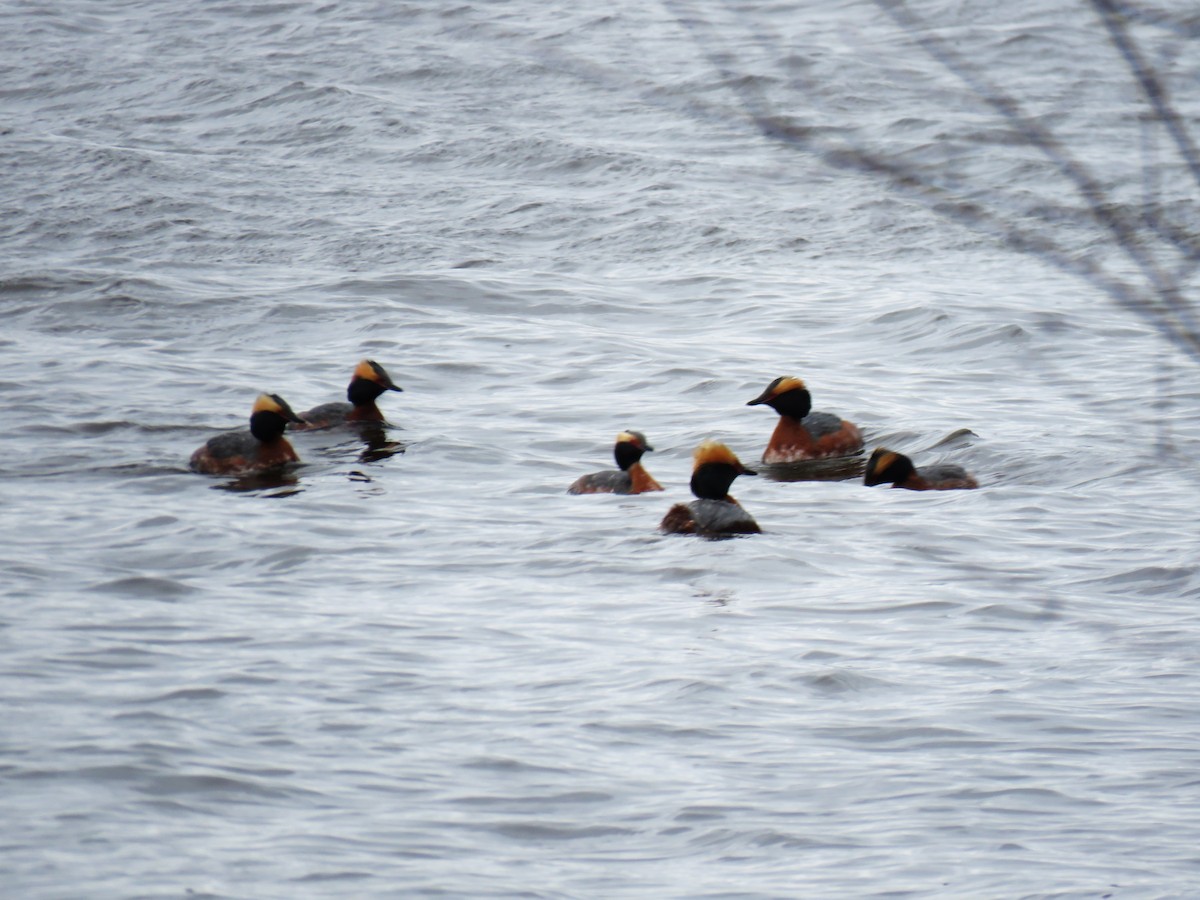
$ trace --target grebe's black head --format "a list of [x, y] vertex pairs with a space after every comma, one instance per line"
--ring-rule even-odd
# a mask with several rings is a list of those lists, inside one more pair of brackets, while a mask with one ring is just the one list
[[364, 359], [358, 364], [347, 390], [347, 400], [356, 406], [372, 403], [385, 391], [403, 391], [391, 379], [382, 366], [371, 360]]
[[255, 438], [264, 442], [274, 441], [283, 435], [288, 423], [298, 423], [302, 421], [279, 395], [262, 393], [258, 396], [254, 405], [250, 419], [250, 429]]
[[727, 446], [719, 442], [709, 441], [700, 445], [694, 453], [694, 466], [690, 484], [693, 494], [701, 499], [725, 500], [734, 480], [740, 475], [756, 475], [756, 472], [745, 467]]
[[629, 430], [618, 434], [614, 448], [614, 457], [619, 468], [623, 471], [627, 470], [641, 459], [643, 453], [654, 449], [648, 442], [644, 435], [637, 431]]
[[904, 481], [916, 471], [910, 459], [905, 455], [880, 447], [873, 452], [867, 464], [864, 477], [864, 483], [868, 486], [874, 486], [883, 483], [895, 483]]
[[769, 405], [780, 414], [799, 419], [806, 417], [811, 411], [811, 396], [802, 380], [788, 375], [774, 379], [759, 396], [747, 403], [747, 405]]

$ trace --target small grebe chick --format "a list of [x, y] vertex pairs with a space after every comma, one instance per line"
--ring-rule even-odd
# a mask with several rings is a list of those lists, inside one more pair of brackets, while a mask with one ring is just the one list
[[748, 402], [749, 406], [765, 404], [773, 408], [781, 416], [761, 460], [767, 464], [790, 463], [822, 458], [851, 455], [862, 450], [863, 443], [859, 428], [833, 413], [811, 411], [811, 396], [803, 381], [796, 377], [783, 376], [772, 381], [760, 396]]
[[662, 491], [662, 487], [645, 469], [640, 461], [644, 453], [654, 449], [643, 434], [629, 429], [617, 435], [613, 453], [619, 470], [607, 470], [581, 476], [567, 489], [570, 494], [612, 493], [619, 494], [638, 494], [643, 492]]
[[675, 504], [666, 514], [660, 525], [660, 531], [671, 534], [696, 534], [706, 536], [761, 533], [761, 529], [755, 521], [728, 492], [733, 480], [740, 475], [755, 475], [756, 473], [742, 465], [736, 456], [722, 443], [710, 441], [701, 444], [694, 453], [694, 466], [690, 484], [692, 492], [699, 499], [687, 504]]
[[211, 439], [191, 455], [190, 466], [195, 471], [208, 474], [241, 476], [264, 472], [300, 461], [294, 449], [283, 435], [288, 423], [298, 423], [299, 419], [289, 406], [278, 394], [264, 394], [258, 396], [252, 410], [249, 430], [221, 435]]
[[384, 417], [375, 402], [385, 391], [403, 391], [392, 380], [383, 367], [371, 360], [364, 359], [357, 365], [347, 389], [347, 402], [338, 401], [322, 404], [300, 414], [302, 422], [294, 431], [321, 429], [354, 422], [384, 422]]
[[880, 447], [875, 450], [869, 460], [865, 472], [864, 483], [869, 486], [891, 482], [893, 487], [919, 491], [934, 490], [974, 489], [978, 487], [977, 481], [963, 467], [952, 464], [943, 464], [916, 469], [910, 459], [905, 455]]

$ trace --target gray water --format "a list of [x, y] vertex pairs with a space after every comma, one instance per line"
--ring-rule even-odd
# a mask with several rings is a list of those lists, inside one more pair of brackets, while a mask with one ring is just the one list
[[[0, 876], [11, 897], [1163, 897], [1200, 895], [1200, 573], [1197, 566], [1197, 382], [1187, 312], [1158, 306], [1150, 273], [1168, 273], [1188, 299], [1197, 237], [1197, 184], [1090, 5], [922, 3], [923, 24], [895, 20], [874, 3], [383, 3], [8, 2], [0, 5], [0, 394], [6, 414], [0, 469], [0, 696]], [[923, 495], [835, 479], [740, 478], [733, 490], [766, 533], [719, 543], [657, 534], [658, 520], [687, 490], [692, 448], [711, 436], [755, 464], [775, 421], [748, 400], [785, 373], [806, 379], [817, 406], [859, 422], [868, 442], [974, 471], [980, 490]], [[257, 391], [277, 391], [299, 410], [339, 397], [360, 358], [377, 359], [405, 390], [381, 400], [390, 424], [383, 447], [334, 431], [294, 436], [303, 465], [285, 480], [233, 484], [187, 471], [193, 448], [245, 422]], [[1131, 30], [1190, 130], [1199, 116], [1194, 10], [1177, 2], [1147, 10]], [[566, 495], [576, 476], [609, 465], [616, 432], [642, 429], [657, 449], [645, 462], [667, 492], [635, 497]], [[1140, 264], [1087, 209], [1078, 185], [1028, 140], [1050, 132], [1117, 210], [1149, 210]], [[1023, 124], [980, 97], [960, 63], [1020, 100]]]

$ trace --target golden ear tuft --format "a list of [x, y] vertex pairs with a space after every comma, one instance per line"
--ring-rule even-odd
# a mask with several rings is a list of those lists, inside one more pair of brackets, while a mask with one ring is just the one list
[[357, 366], [354, 373], [354, 379], [371, 381], [385, 390], [390, 390], [402, 392], [402, 388], [395, 385], [391, 378], [383, 367], [373, 360], [364, 359]]
[[778, 396], [789, 391], [799, 389], [806, 389], [805, 383], [799, 378], [792, 376], [785, 376], [775, 380], [771, 394], [772, 397]]
[[738, 467], [742, 466], [734, 453], [723, 443], [716, 441], [706, 441], [698, 446], [694, 452], [694, 469], [706, 464], [722, 463]]
[[867, 474], [878, 474], [886, 471], [899, 459], [899, 454], [881, 447], [876, 449], [873, 453], [868, 463], [867, 470]]
[[616, 442], [621, 443], [623, 442], [632, 444], [636, 447], [645, 451], [653, 451], [654, 448], [650, 445], [644, 434], [635, 430], [626, 430], [617, 435]]
[[282, 413], [282, 408], [277, 395], [262, 393], [257, 397], [251, 413], [267, 412]]

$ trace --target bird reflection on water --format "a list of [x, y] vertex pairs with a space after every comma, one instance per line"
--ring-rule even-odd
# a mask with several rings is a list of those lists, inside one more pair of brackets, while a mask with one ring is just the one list
[[843, 481], [860, 479], [864, 471], [865, 461], [861, 456], [846, 456], [804, 461], [795, 463], [761, 464], [756, 471], [770, 480], [781, 482], [819, 481]]
[[294, 496], [303, 492], [304, 488], [301, 484], [299, 475], [294, 470], [275, 470], [251, 474], [213, 485], [213, 489], [239, 493], [255, 494], [264, 497], [273, 499]]

